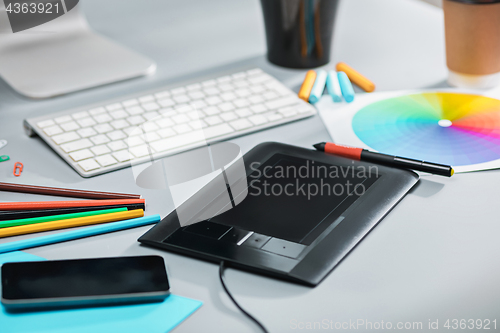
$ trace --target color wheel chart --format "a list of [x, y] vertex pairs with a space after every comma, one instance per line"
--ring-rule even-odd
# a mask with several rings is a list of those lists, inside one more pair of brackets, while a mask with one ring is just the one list
[[[371, 96], [359, 96], [360, 103], [333, 110], [319, 110], [336, 144], [337, 143], [360, 146], [388, 154], [429, 161], [453, 166], [457, 172], [475, 171], [500, 167], [500, 100], [493, 98], [474, 94], [450, 92], [419, 92], [400, 95], [380, 93], [380, 96], [390, 96], [386, 98]], [[333, 111], [339, 119], [328, 119]], [[331, 114], [325, 116], [326, 111]]]

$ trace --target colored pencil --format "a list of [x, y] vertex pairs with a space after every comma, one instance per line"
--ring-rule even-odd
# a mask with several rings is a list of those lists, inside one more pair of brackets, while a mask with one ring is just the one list
[[116, 222], [112, 222], [80, 229], [62, 232], [56, 234], [48, 235], [1, 244], [0, 245], [0, 253], [3, 253], [20, 250], [73, 240], [107, 233], [118, 231], [141, 226], [158, 223], [162, 218], [158, 215], [152, 215], [133, 219]]
[[100, 206], [78, 207], [61, 208], [53, 209], [36, 210], [10, 211], [0, 211], [0, 221], [4, 221], [9, 220], [30, 218], [47, 216], [67, 214], [99, 210], [119, 208], [127, 208], [127, 210], [141, 209], [145, 211], [145, 204], [129, 204], [125, 205], [118, 205]]
[[309, 98], [310, 94], [315, 82], [317, 74], [314, 70], [309, 70], [306, 74], [305, 78], [302, 84], [298, 94], [298, 97], [307, 102], [309, 101]]
[[350, 80], [352, 82], [367, 92], [373, 92], [375, 89], [375, 84], [367, 78], [361, 74], [345, 63], [339, 62], [336, 66], [336, 70], [340, 72], [341, 71], [346, 73], [346, 74]]
[[0, 191], [20, 192], [25, 193], [48, 195], [61, 196], [88, 199], [140, 199], [141, 195], [134, 194], [116, 193], [85, 190], [60, 188], [41, 186], [7, 183], [0, 182]]
[[74, 207], [104, 206], [114, 205], [135, 204], [144, 204], [146, 200], [142, 199], [119, 199], [115, 200], [86, 200], [64, 201], [52, 201], [30, 202], [10, 202], [0, 203], [0, 211], [5, 210], [25, 210], [48, 209]]
[[99, 215], [120, 212], [127, 211], [127, 208], [122, 208], [108, 209], [76, 213], [56, 215], [50, 216], [38, 217], [23, 219], [12, 220], [6, 221], [0, 221], [0, 228], [15, 227], [15, 226], [28, 225], [32, 224], [49, 222], [53, 221], [64, 220], [83, 217]]
[[133, 210], [131, 211], [119, 212], [115, 213], [77, 218], [50, 222], [6, 228], [0, 229], [0, 238], [5, 237], [21, 235], [39, 232], [63, 229], [83, 226], [111, 222], [140, 217], [144, 215], [144, 210]]

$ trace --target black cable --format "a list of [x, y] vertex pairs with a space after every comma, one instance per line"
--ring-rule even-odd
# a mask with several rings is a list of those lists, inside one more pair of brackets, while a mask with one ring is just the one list
[[219, 277], [223, 288], [228, 296], [239, 310], [261, 328], [264, 333], [268, 333], [267, 329], [254, 317], [240, 306], [234, 298], [228, 289], [225, 283], [224, 278], [224, 271], [226, 267], [224, 261], [220, 261], [219, 272]]

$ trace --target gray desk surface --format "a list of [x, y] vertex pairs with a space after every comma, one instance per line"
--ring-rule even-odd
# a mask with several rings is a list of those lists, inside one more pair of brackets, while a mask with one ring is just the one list
[[[390, 323], [423, 322], [423, 331], [427, 331], [429, 321], [439, 320], [440, 329], [447, 319], [500, 319], [500, 264], [498, 185], [499, 170], [457, 175], [450, 179], [427, 176], [352, 253], [317, 287], [313, 289], [234, 270], [227, 271], [228, 285], [241, 304], [264, 323], [272, 333], [298, 329], [295, 324], [326, 320], [341, 323], [360, 320]], [[34, 101], [23, 99], [0, 80], [0, 139], [7, 139], [10, 144], [0, 152], [24, 163], [26, 169], [18, 180], [12, 176], [12, 164], [0, 163], [0, 180], [47, 185], [141, 193], [148, 201], [148, 213], [167, 214], [174, 208], [168, 193], [137, 188], [130, 168], [89, 179], [82, 179], [40, 140], [26, 137], [21, 128], [22, 119], [161, 85], [200, 71], [209, 71], [214, 68], [254, 64], [273, 74], [293, 89], [297, 90], [305, 71], [278, 68], [266, 62], [263, 24], [258, 0], [209, 0], [157, 1], [86, 0], [83, 5], [91, 26], [103, 34], [150, 56], [158, 62], [159, 68], [156, 75], [43, 101]], [[411, 88], [445, 86], [446, 70], [444, 58], [443, 18], [440, 10], [413, 0], [349, 0], [341, 3], [330, 68], [338, 61], [347, 62], [377, 82], [379, 91]], [[33, 249], [26, 251], [49, 259], [146, 254], [158, 254], [164, 257], [168, 266], [173, 293], [204, 301], [203, 307], [177, 328], [175, 332], [258, 332], [257, 328], [235, 308], [224, 294], [218, 280], [216, 265], [140, 246], [135, 240], [149, 228], [145, 227], [132, 230]], [[308, 147], [315, 142], [328, 140], [329, 136], [318, 116], [309, 119], [233, 140], [246, 152], [258, 142], [277, 141]], [[0, 192], [0, 200], [47, 200], [51, 198]], [[370, 327], [360, 326], [357, 331], [371, 331]]]

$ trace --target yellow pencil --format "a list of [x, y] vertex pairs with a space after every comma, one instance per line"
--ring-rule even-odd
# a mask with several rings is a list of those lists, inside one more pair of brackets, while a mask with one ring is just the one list
[[91, 216], [55, 221], [41, 223], [35, 224], [4, 228], [0, 230], [0, 238], [5, 237], [21, 235], [39, 232], [69, 228], [90, 225], [112, 222], [135, 218], [143, 217], [145, 212], [141, 209], [127, 211]]
[[309, 101], [309, 96], [315, 82], [317, 74], [314, 70], [309, 70], [306, 74], [305, 78], [302, 84], [298, 94], [298, 97], [302, 99], [307, 102]]

